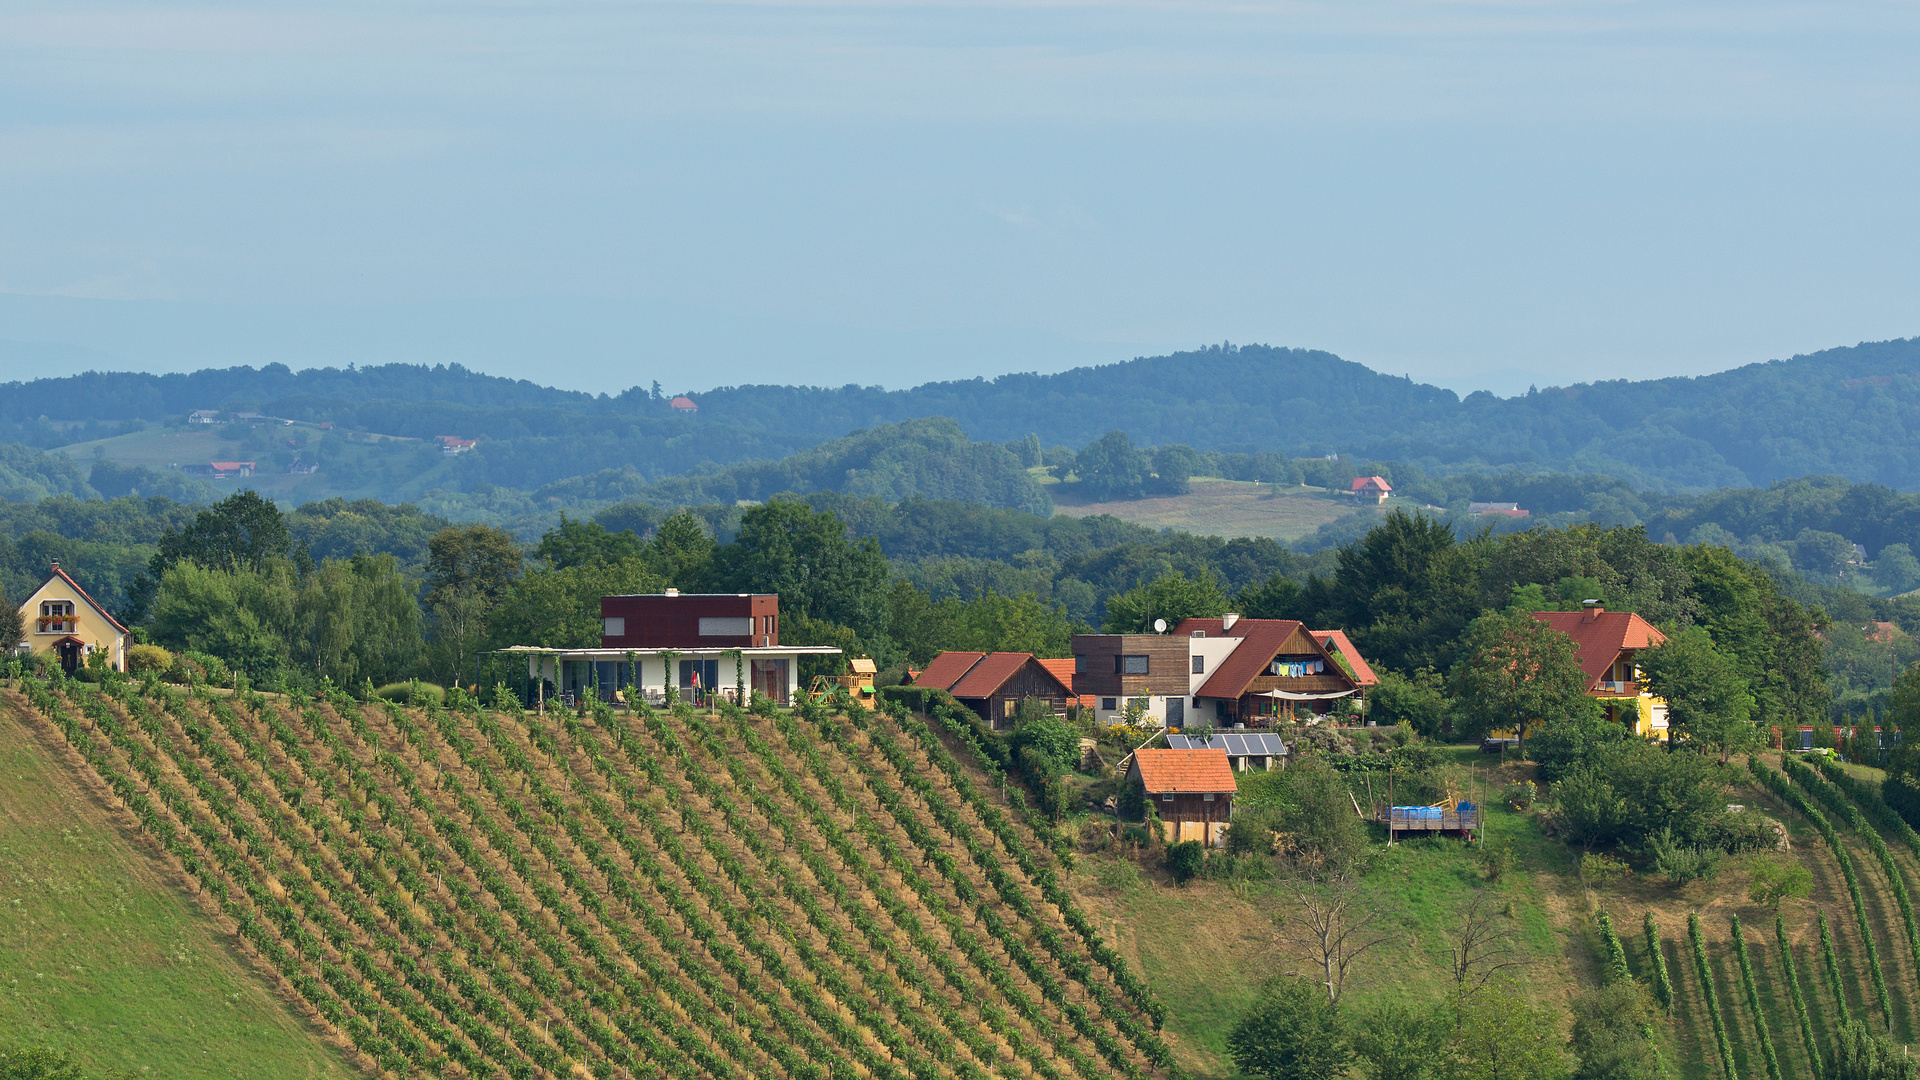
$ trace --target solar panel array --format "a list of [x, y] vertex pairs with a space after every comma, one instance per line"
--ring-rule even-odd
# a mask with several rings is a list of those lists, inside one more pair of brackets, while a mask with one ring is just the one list
[[1250, 756], [1280, 756], [1287, 752], [1279, 735], [1263, 732], [1225, 732], [1204, 736], [1192, 736], [1181, 734], [1169, 734], [1167, 738], [1170, 749], [1222, 749], [1231, 757]]

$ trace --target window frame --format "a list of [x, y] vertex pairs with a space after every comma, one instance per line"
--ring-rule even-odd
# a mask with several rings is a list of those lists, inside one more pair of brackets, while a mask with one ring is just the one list
[[1204, 654], [1190, 654], [1191, 668], [1191, 674], [1201, 674], [1205, 673], [1205, 658]]
[[1150, 675], [1150, 656], [1146, 654], [1120, 654], [1119, 659], [1119, 673], [1123, 675], [1144, 676]]

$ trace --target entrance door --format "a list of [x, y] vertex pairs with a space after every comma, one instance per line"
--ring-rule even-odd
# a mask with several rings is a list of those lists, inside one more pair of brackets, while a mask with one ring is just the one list
[[789, 681], [789, 659], [776, 659], [752, 659], [749, 663], [750, 686], [752, 691], [763, 695], [780, 705], [786, 705]]
[[72, 675], [82, 663], [84, 645], [77, 640], [69, 639], [58, 642], [56, 647], [59, 661], [65, 673]]
[[705, 702], [714, 689], [718, 680], [719, 664], [717, 659], [680, 660], [680, 688], [683, 697], [690, 701]]
[[1184, 727], [1184, 716], [1186, 701], [1184, 697], [1167, 699], [1166, 706], [1166, 723], [1168, 727]]

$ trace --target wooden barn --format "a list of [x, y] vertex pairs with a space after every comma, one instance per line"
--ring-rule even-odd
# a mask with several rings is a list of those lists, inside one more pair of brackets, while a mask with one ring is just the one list
[[1140, 791], [1146, 804], [1157, 812], [1166, 842], [1196, 840], [1210, 847], [1224, 844], [1226, 826], [1231, 822], [1233, 797], [1237, 789], [1232, 766], [1224, 749], [1141, 749], [1133, 753], [1125, 781]]
[[983, 653], [950, 651], [941, 653], [914, 680], [914, 686], [933, 686], [947, 691], [995, 727], [1009, 726], [1023, 698], [1044, 698], [1055, 712], [1063, 711], [1074, 698], [1072, 689], [1030, 653], [1012, 652]]

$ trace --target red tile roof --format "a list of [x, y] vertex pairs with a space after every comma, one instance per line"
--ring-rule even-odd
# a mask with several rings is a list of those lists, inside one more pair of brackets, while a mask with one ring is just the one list
[[949, 690], [955, 685], [977, 664], [985, 657], [986, 653], [949, 651], [939, 654], [915, 680], [915, 685]]
[[[1306, 631], [1302, 623], [1294, 620], [1237, 619], [1231, 628], [1225, 628], [1223, 619], [1189, 618], [1181, 622], [1173, 633], [1188, 637], [1198, 630], [1208, 637], [1234, 637], [1247, 639], [1227, 656], [1197, 692], [1197, 696], [1216, 698], [1237, 698], [1244, 694], [1251, 681], [1265, 673], [1267, 666], [1289, 637], [1297, 631], [1305, 631], [1319, 651], [1325, 651], [1316, 632]], [[1336, 664], [1330, 664], [1332, 674], [1341, 675]]]
[[1650, 648], [1666, 642], [1663, 634], [1635, 613], [1588, 609], [1574, 612], [1533, 612], [1532, 617], [1566, 634], [1574, 640], [1579, 661], [1591, 689], [1611, 667], [1622, 650]]
[[1355, 478], [1352, 482], [1350, 490], [1356, 492], [1364, 490], [1371, 484], [1377, 491], [1390, 492], [1392, 487], [1383, 477], [1377, 476]]
[[1134, 753], [1135, 766], [1140, 773], [1145, 791], [1150, 794], [1175, 793], [1230, 793], [1238, 791], [1231, 765], [1223, 749], [1142, 749]]
[[237, 471], [243, 468], [250, 469], [255, 468], [255, 462], [211, 462], [210, 467], [220, 471]]
[[[1070, 657], [1060, 659], [1037, 659], [1038, 663], [1049, 671], [1063, 686], [1068, 688], [1070, 698], [1073, 685], [1075, 661]], [[1089, 708], [1093, 707], [1094, 695], [1079, 695], [1077, 699], [1079, 704]]]
[[1342, 630], [1313, 630], [1309, 632], [1322, 646], [1330, 651], [1337, 650], [1353, 669], [1357, 686], [1373, 686], [1379, 684], [1379, 679]]
[[698, 410], [697, 402], [690, 398], [685, 396], [676, 396], [670, 400], [670, 407], [677, 410], [690, 411]]
[[122, 625], [102, 606], [91, 598], [81, 586], [63, 571], [56, 560], [51, 567], [51, 573], [39, 588], [43, 588], [56, 577], [66, 582], [78, 596], [123, 634], [127, 633], [126, 628]]

